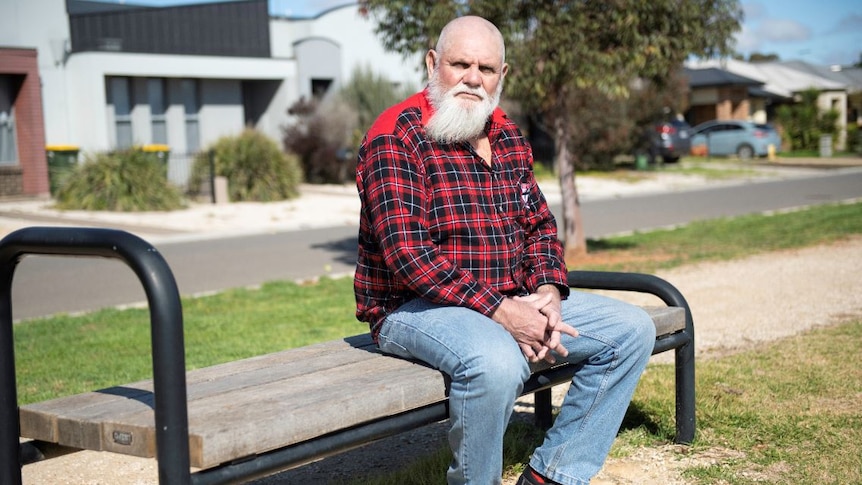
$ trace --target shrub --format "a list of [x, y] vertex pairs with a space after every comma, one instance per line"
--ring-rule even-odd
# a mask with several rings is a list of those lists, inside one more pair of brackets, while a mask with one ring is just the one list
[[83, 164], [76, 167], [56, 193], [56, 207], [65, 210], [131, 211], [163, 211], [180, 209], [185, 205], [180, 191], [168, 182], [166, 176], [166, 167], [156, 154], [144, 152], [136, 149], [86, 156]]
[[343, 183], [355, 168], [355, 163], [352, 156], [347, 156], [351, 127], [355, 125], [355, 114], [351, 112], [343, 101], [334, 97], [326, 102], [300, 100], [289, 108], [289, 114], [297, 117], [297, 122], [284, 128], [284, 147], [299, 157], [306, 179], [310, 183]]
[[263, 202], [289, 199], [299, 195], [299, 186], [302, 181], [302, 170], [296, 157], [287, 155], [281, 151], [275, 142], [256, 130], [246, 129], [239, 135], [222, 137], [208, 150], [199, 154], [195, 159], [190, 185], [191, 195], [199, 195], [202, 184], [209, 181], [210, 173], [210, 151], [214, 158], [214, 175], [227, 178], [230, 201], [258, 201]]
[[852, 123], [847, 125], [847, 151], [862, 156], [862, 129], [860, 129], [858, 125]]
[[339, 91], [321, 100], [301, 100], [291, 106], [288, 112], [295, 117], [295, 123], [285, 127], [283, 141], [286, 150], [297, 154], [300, 158], [307, 181], [311, 183], [343, 183], [352, 178], [356, 166], [355, 154], [364, 134], [383, 110], [405, 98], [415, 91], [409, 86], [398, 88], [381, 75], [374, 73], [370, 66], [355, 68], [349, 82], [345, 83]]
[[834, 110], [821, 111], [817, 105], [819, 92], [813, 88], [800, 93], [801, 101], [795, 104], [779, 106], [776, 112], [777, 118], [784, 132], [784, 138], [790, 145], [791, 150], [818, 150], [820, 141], [820, 136], [824, 134], [834, 134], [836, 130], [836, 122], [839, 116], [838, 112]]

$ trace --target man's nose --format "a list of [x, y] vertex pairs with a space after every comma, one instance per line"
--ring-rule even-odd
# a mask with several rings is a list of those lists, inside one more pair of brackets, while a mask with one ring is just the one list
[[469, 86], [474, 87], [478, 87], [482, 85], [482, 78], [478, 66], [470, 66], [466, 71], [463, 78], [463, 82]]

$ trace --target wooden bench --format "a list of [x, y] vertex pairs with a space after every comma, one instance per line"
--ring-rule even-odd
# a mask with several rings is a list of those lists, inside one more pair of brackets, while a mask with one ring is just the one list
[[[172, 273], [158, 251], [141, 239], [126, 232], [103, 229], [29, 228], [11, 234], [0, 242], [0, 292], [0, 406], [0, 483], [21, 484], [20, 467], [62, 448], [98, 450], [158, 459], [160, 484], [202, 484], [235, 483], [296, 466], [381, 438], [447, 418], [447, 382], [443, 374], [422, 364], [380, 354], [367, 334], [185, 372], [180, 299]], [[150, 308], [153, 346], [154, 379], [17, 407], [11, 336], [11, 285], [15, 264], [26, 254], [42, 254], [113, 257], [124, 261], [136, 272], [146, 291]], [[676, 350], [676, 442], [689, 443], [694, 437], [694, 373], [692, 320], [683, 296], [664, 280], [643, 274], [575, 271], [568, 274], [571, 287], [650, 292], [668, 305], [648, 308], [658, 331], [654, 353]], [[537, 423], [548, 428], [552, 419], [551, 386], [570, 381], [575, 366], [537, 364], [523, 394], [535, 393]], [[33, 440], [20, 444], [21, 437]]]

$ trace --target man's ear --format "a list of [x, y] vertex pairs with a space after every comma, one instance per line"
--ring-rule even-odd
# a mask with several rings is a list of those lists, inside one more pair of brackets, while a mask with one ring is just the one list
[[434, 70], [437, 58], [437, 54], [435, 50], [431, 49], [426, 53], [425, 60], [428, 79], [432, 77]]
[[504, 63], [501, 71], [502, 77], [505, 77], [507, 74], [509, 70], [509, 65], [506, 63]]

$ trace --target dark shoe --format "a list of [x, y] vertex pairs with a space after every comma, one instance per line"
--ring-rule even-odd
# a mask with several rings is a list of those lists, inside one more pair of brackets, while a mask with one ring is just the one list
[[544, 477], [528, 466], [521, 475], [515, 485], [553, 485], [558, 483], [553, 481], [552, 481]]

